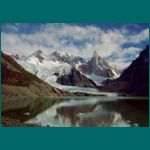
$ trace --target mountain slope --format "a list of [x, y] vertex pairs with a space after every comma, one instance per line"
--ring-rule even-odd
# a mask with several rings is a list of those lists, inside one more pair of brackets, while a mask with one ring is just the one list
[[148, 96], [149, 91], [149, 45], [147, 45], [145, 49], [141, 52], [138, 58], [132, 62], [132, 63], [122, 74], [118, 79], [111, 81], [112, 80], [108, 80], [105, 82], [105, 86], [102, 88], [103, 90], [116, 91], [127, 93], [132, 95], [147, 96]]
[[47, 96], [61, 96], [72, 95], [71, 93], [65, 92], [54, 87], [43, 81], [36, 76], [25, 70], [11, 57], [3, 53], [2, 54], [2, 94], [4, 99], [7, 98], [22, 98], [27, 96], [28, 97]]
[[39, 56], [43, 58], [44, 58], [42, 62], [39, 61], [39, 57], [38, 59], [35, 54], [36, 54], [36, 52], [34, 53], [28, 57], [26, 58], [28, 59], [22, 60], [17, 60], [17, 61], [23, 68], [37, 76], [41, 79], [49, 83], [50, 84], [55, 85], [55, 84], [57, 81], [58, 76], [65, 75], [63, 74], [68, 74], [70, 71], [72, 66], [70, 64], [63, 62], [57, 61], [59, 60], [54, 60], [48, 57], [48, 59], [45, 55], [45, 57], [41, 55]]

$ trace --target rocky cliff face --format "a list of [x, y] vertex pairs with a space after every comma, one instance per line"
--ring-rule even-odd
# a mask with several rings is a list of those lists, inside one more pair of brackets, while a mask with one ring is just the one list
[[89, 63], [81, 65], [79, 68], [83, 73], [88, 74], [94, 73], [95, 75], [105, 77], [113, 77], [117, 75], [118, 74], [119, 76], [119, 72], [117, 72], [117, 70], [109, 65], [107, 61], [98, 55], [96, 51], [95, 51], [93, 56], [90, 61], [87, 62]]
[[62, 76], [58, 77], [57, 82], [63, 85], [75, 86], [86, 87], [96, 87], [96, 85], [94, 81], [86, 77], [82, 74], [77, 69], [73, 67], [71, 70], [72, 71], [68, 74], [66, 74]]
[[70, 54], [64, 52], [63, 54], [63, 52], [55, 51], [54, 52], [50, 54], [51, 59], [54, 61], [58, 61], [70, 64], [71, 65], [79, 65], [86, 62], [85, 61], [82, 57], [80, 57], [74, 56]]
[[138, 58], [132, 62], [132, 63], [122, 74], [118, 79], [111, 81], [112, 80], [107, 80], [104, 84], [106, 85], [101, 89], [106, 90], [113, 91], [117, 91], [127, 93], [132, 95], [147, 96], [148, 96], [149, 90], [149, 45], [147, 45], [145, 49], [141, 52]]

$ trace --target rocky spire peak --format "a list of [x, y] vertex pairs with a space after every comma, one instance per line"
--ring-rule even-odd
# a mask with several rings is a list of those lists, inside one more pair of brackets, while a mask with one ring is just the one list
[[96, 50], [94, 50], [94, 52], [93, 57], [97, 57], [98, 55]]

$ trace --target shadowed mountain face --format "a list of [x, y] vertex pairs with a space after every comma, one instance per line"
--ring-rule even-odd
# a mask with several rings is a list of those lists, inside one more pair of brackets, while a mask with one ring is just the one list
[[23, 69], [13, 58], [3, 53], [2, 54], [2, 88], [3, 86], [2, 94], [4, 99], [7, 98], [21, 98], [26, 96], [30, 97], [45, 96], [62, 96], [73, 95], [73, 94], [66, 92], [65, 92], [54, 87], [43, 81], [36, 76]]
[[75, 68], [72, 68], [70, 73], [62, 76], [58, 77], [57, 82], [63, 85], [77, 86], [84, 87], [96, 87], [96, 83], [92, 80], [88, 78], [82, 74]]
[[34, 79], [40, 81], [40, 79], [37, 79], [36, 76], [32, 75], [31, 73], [27, 73], [27, 71], [26, 71], [18, 64], [9, 56], [3, 53], [2, 54], [2, 84], [8, 85], [21, 86], [29, 86], [30, 82]]
[[104, 84], [103, 90], [114, 91], [124, 92], [129, 94], [143, 96], [148, 96], [149, 84], [149, 45], [147, 45], [145, 49], [141, 52], [138, 58], [132, 62], [132, 63], [122, 74], [118, 79], [112, 81], [110, 80], [106, 80]]

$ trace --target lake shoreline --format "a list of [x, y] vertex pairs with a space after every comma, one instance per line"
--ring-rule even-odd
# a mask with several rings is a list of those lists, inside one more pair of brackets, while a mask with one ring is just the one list
[[21, 122], [20, 121], [16, 119], [12, 119], [8, 117], [3, 117], [3, 115], [1, 119], [2, 125], [2, 127], [43, 127], [38, 124], [29, 124]]
[[[20, 100], [24, 99], [22, 100], [29, 99], [33, 99], [31, 100], [35, 99], [39, 99], [45, 97], [43, 98], [52, 99], [63, 99], [78, 98], [76, 99], [80, 98], [78, 99], [82, 98], [86, 98], [97, 97], [116, 97], [118, 99], [124, 99], [122, 98], [131, 99], [138, 99], [149, 100], [149, 97], [137, 96], [114, 96], [100, 95], [93, 95], [89, 96], [46, 96], [32, 97], [25, 97]], [[17, 101], [21, 99], [19, 98], [14, 98], [14, 100], [7, 98], [2, 98], [2, 102]]]

